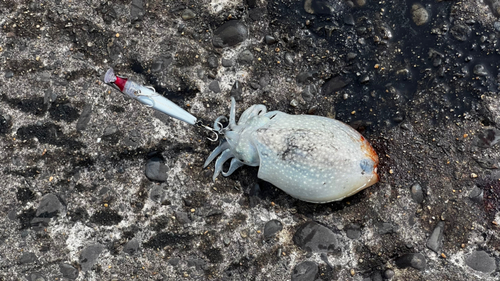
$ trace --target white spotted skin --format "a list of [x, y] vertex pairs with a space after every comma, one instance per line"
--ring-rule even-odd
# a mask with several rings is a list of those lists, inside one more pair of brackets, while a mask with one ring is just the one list
[[255, 105], [246, 110], [242, 115], [238, 123], [234, 122], [234, 109], [235, 103], [233, 99], [229, 126], [222, 129], [224, 139], [216, 150], [207, 158], [206, 167], [219, 153], [223, 153], [216, 162], [214, 180], [221, 171], [223, 163], [228, 159], [233, 158], [228, 172], [223, 172], [223, 176], [228, 176], [241, 165], [259, 166], [258, 177], [263, 180], [268, 181], [288, 194], [303, 201], [315, 203], [324, 203], [341, 200], [358, 192], [378, 181], [377, 169], [378, 158], [374, 150], [361, 134], [349, 126], [339, 121], [325, 117], [309, 115], [291, 115], [277, 111], [266, 113], [264, 105]]

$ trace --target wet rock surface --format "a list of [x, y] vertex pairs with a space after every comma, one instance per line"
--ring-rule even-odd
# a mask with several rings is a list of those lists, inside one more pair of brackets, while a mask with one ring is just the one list
[[[498, 1], [328, 1], [324, 0], [162, 1], [14, 1], [0, 1], [0, 13], [3, 19], [0, 37], [0, 202], [0, 280], [270, 280], [499, 280], [500, 154], [497, 146], [500, 139], [499, 50], [500, 27]], [[217, 144], [206, 140], [207, 132], [148, 109], [101, 82], [103, 74], [112, 66], [119, 75], [151, 87], [211, 126], [218, 115], [229, 115], [229, 96], [237, 98], [237, 117], [252, 104], [264, 104], [269, 111], [278, 110], [291, 114], [314, 114], [338, 119], [359, 130], [378, 152], [380, 182], [342, 201], [325, 204], [310, 204], [296, 200], [268, 183], [257, 179], [258, 167], [243, 167], [227, 178], [220, 176], [212, 182], [213, 164], [204, 169], [202, 164]]]

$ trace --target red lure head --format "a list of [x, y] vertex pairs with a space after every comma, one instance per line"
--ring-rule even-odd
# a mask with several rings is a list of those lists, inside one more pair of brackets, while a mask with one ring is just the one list
[[104, 78], [104, 82], [107, 83], [113, 83], [123, 92], [125, 85], [128, 80], [128, 79], [116, 76], [112, 68], [110, 68], [106, 73]]

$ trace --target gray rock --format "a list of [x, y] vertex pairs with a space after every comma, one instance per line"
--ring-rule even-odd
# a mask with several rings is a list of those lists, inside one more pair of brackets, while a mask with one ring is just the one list
[[60, 271], [64, 278], [66, 278], [72, 280], [76, 279], [78, 277], [79, 273], [78, 269], [67, 263], [60, 263], [59, 266]]
[[37, 209], [36, 214], [37, 217], [42, 217], [49, 218], [55, 216], [63, 207], [62, 203], [60, 201], [57, 196], [51, 193], [44, 195], [41, 200]]
[[350, 61], [354, 60], [357, 56], [357, 54], [352, 52], [349, 52], [347, 55], [347, 60]]
[[191, 223], [191, 221], [188, 216], [186, 212], [178, 211], [174, 211], [175, 217], [179, 223], [183, 224], [187, 224]]
[[487, 129], [477, 135], [476, 144], [479, 147], [484, 148], [488, 148], [493, 146], [499, 142], [500, 140], [500, 130], [494, 128], [492, 129]]
[[429, 21], [429, 14], [427, 10], [421, 4], [417, 3], [416, 3], [414, 4], [413, 4], [411, 9], [412, 19], [417, 26], [423, 25]]
[[411, 267], [420, 270], [422, 270], [426, 268], [426, 262], [425, 258], [422, 254], [418, 253], [410, 253], [402, 256], [398, 258], [395, 262], [398, 267], [403, 268]]
[[211, 68], [217, 68], [219, 65], [218, 59], [217, 57], [212, 55], [213, 56], [209, 56], [207, 59], [208, 66]]
[[238, 61], [242, 64], [252, 64], [254, 57], [251, 51], [247, 50], [243, 50], [238, 56]]
[[230, 59], [223, 58], [222, 61], [222, 66], [226, 67], [230, 67], [234, 65], [234, 61]]
[[7, 78], [12, 78], [14, 75], [15, 74], [11, 71], [9, 70], [5, 72], [4, 77]]
[[45, 279], [41, 273], [37, 272], [31, 272], [26, 275], [27, 280], [30, 281], [44, 281], [49, 279]]
[[92, 110], [92, 105], [90, 104], [86, 104], [83, 108], [82, 112], [80, 115], [77, 123], [76, 126], [77, 131], [82, 131], [86, 129], [91, 118]]
[[19, 263], [22, 264], [27, 264], [36, 262], [38, 259], [35, 253], [29, 252], [23, 252], [23, 253], [19, 259]]
[[271, 45], [277, 43], [277, 41], [274, 37], [270, 35], [266, 35], [264, 39], [265, 43], [269, 45]]
[[97, 244], [93, 244], [86, 247], [81, 251], [79, 259], [79, 263], [81, 264], [82, 271], [87, 271], [91, 270], [92, 266], [97, 263], [97, 260], [99, 256], [104, 249], [103, 245]]
[[440, 221], [437, 225], [433, 231], [426, 244], [428, 248], [439, 254], [440, 254], [440, 250], [442, 246], [443, 242], [443, 238], [444, 226], [445, 226], [444, 222]]
[[333, 11], [333, 9], [330, 4], [328, 0], [305, 0], [304, 3], [304, 9], [307, 13], [311, 14], [320, 15], [332, 15]]
[[476, 186], [474, 186], [473, 190], [470, 192], [469, 197], [472, 201], [478, 203], [482, 203], [483, 199], [484, 193], [482, 189]]
[[314, 73], [306, 71], [308, 72], [302, 72], [297, 75], [296, 78], [297, 83], [301, 83], [303, 84], [307, 82], [312, 82], [313, 80], [313, 74]]
[[223, 47], [228, 47], [236, 45], [242, 42], [247, 39], [248, 35], [248, 30], [246, 26], [241, 22], [237, 20], [232, 20], [225, 23], [214, 31], [213, 39], [213, 43], [214, 47], [222, 48]]
[[130, 18], [132, 22], [134, 22], [142, 19], [144, 15], [144, 1], [142, 0], [132, 0], [131, 4], [130, 5]]
[[471, 31], [472, 31], [470, 27], [466, 25], [460, 24], [456, 24], [451, 28], [450, 32], [453, 36], [455, 38], [460, 41], [466, 41], [470, 35]]
[[294, 55], [292, 53], [288, 52], [286, 52], [284, 58], [285, 56], [285, 61], [286, 63], [291, 65], [292, 64], [294, 63]]
[[172, 258], [168, 261], [170, 265], [171, 264], [173, 266], [177, 266], [179, 264], [180, 260], [180, 258], [174, 257], [176, 258]]
[[103, 134], [102, 136], [104, 137], [112, 135], [118, 132], [119, 130], [117, 126], [113, 124], [108, 125], [105, 129], [104, 128]]
[[151, 200], [156, 202], [160, 202], [164, 194], [164, 191], [162, 186], [156, 185], [156, 186], [152, 188], [150, 192], [150, 196], [149, 196]]
[[328, 228], [313, 221], [310, 221], [303, 224], [299, 227], [294, 235], [293, 239], [294, 243], [303, 249], [309, 252], [314, 252], [325, 253], [332, 252], [338, 248], [338, 242], [336, 236], [333, 231]]
[[194, 267], [198, 270], [206, 269], [207, 265], [206, 261], [202, 259], [190, 259], [192, 260], [188, 260], [187, 265], [188, 263], [188, 267]]
[[323, 84], [322, 89], [322, 93], [325, 95], [329, 95], [333, 94], [337, 91], [347, 86], [351, 81], [349, 78], [343, 78], [339, 76], [336, 76], [331, 78]]
[[264, 227], [264, 238], [267, 239], [271, 238], [272, 237], [283, 229], [283, 225], [280, 221], [276, 220], [271, 220], [267, 222]]
[[138, 251], [139, 247], [139, 242], [137, 239], [133, 238], [124, 245], [123, 252], [127, 254], [132, 256], [133, 255]]
[[383, 277], [386, 279], [391, 279], [393, 278], [395, 274], [394, 270], [390, 269], [386, 269], [383, 274]]
[[423, 190], [419, 183], [416, 183], [411, 186], [411, 196], [414, 201], [419, 204], [421, 204], [422, 203], [424, 199], [424, 195]]
[[216, 80], [214, 80], [210, 83], [208, 88], [215, 93], [220, 93], [221, 91], [219, 84], [220, 83]]
[[477, 65], [475, 65], [473, 69], [473, 73], [478, 76], [487, 76], [488, 74], [488, 73], [483, 65], [479, 64]]
[[154, 157], [150, 159], [149, 159], [146, 165], [145, 170], [145, 174], [147, 178], [153, 181], [157, 181], [162, 182], [166, 181], [167, 177], [167, 172], [168, 168], [167, 167], [163, 162], [163, 160], [158, 157]]
[[316, 277], [318, 273], [318, 266], [315, 262], [311, 261], [305, 261], [298, 264], [294, 267], [292, 272], [291, 279], [293, 281], [311, 281], [316, 280]]
[[484, 251], [474, 251], [472, 254], [466, 257], [465, 262], [468, 266], [477, 271], [482, 271], [480, 272], [488, 273], [493, 272], [497, 268], [495, 260], [495, 258], [490, 256], [489, 254]]
[[183, 20], [188, 20], [192, 19], [196, 17], [196, 15], [193, 11], [189, 9], [185, 9], [182, 14], [181, 16]]
[[154, 62], [151, 66], [151, 72], [155, 72], [153, 73], [160, 72], [162, 70], [163, 66], [163, 60], [158, 60]]
[[353, 26], [355, 25], [355, 21], [353, 15], [349, 13], [346, 13], [344, 17], [344, 22], [346, 25]]
[[395, 228], [393, 224], [385, 222], [378, 222], [374, 225], [377, 229], [377, 233], [381, 235], [393, 233], [395, 232]]
[[350, 224], [345, 228], [346, 236], [351, 239], [359, 239], [361, 236], [361, 228], [359, 225], [355, 224]]

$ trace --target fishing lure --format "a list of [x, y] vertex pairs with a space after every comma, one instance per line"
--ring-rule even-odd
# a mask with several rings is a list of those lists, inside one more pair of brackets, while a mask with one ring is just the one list
[[[216, 158], [213, 180], [221, 173], [227, 177], [243, 165], [259, 166], [258, 177], [271, 183], [290, 195], [304, 201], [316, 203], [324, 203], [341, 200], [358, 192], [365, 188], [374, 184], [379, 180], [377, 173], [378, 156], [366, 139], [354, 129], [339, 121], [325, 117], [309, 115], [291, 115], [278, 111], [267, 112], [265, 105], [254, 105], [244, 111], [236, 124], [235, 98], [231, 98], [231, 107], [228, 121], [226, 116], [220, 116], [215, 120], [213, 128], [203, 125], [191, 114], [149, 88], [115, 75], [112, 69], [108, 69], [104, 79], [105, 83], [113, 83], [122, 92], [144, 104], [168, 115], [192, 125], [198, 125], [214, 133], [216, 137], [210, 140], [215, 141], [221, 135], [220, 144], [209, 156], [204, 164], [204, 169]], [[227, 172], [223, 172], [223, 164], [231, 158], [230, 166]], [[224, 128], [222, 122], [229, 122]]]
[[[216, 119], [214, 127], [223, 136], [218, 147], [210, 154], [203, 167], [207, 167], [218, 155], [215, 165], [214, 180], [221, 173], [227, 177], [240, 167], [244, 165], [253, 166], [259, 166], [258, 178], [269, 182], [290, 195], [301, 200], [314, 203], [324, 203], [341, 200], [358, 192], [376, 183], [379, 179], [377, 174], [378, 156], [366, 139], [359, 133], [351, 127], [339, 121], [325, 117], [309, 115], [291, 115], [278, 111], [267, 112], [265, 105], [254, 105], [244, 111], [237, 124], [235, 116], [235, 101], [232, 97], [228, 127], [221, 128], [221, 121], [227, 121], [227, 117], [221, 116]], [[227, 172], [223, 172], [223, 164], [231, 158], [230, 166]]]

